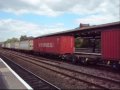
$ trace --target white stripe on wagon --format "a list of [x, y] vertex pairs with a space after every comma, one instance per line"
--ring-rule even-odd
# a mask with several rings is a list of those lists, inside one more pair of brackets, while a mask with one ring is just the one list
[[26, 88], [30, 90], [33, 90], [33, 88], [26, 83], [21, 77], [8, 66], [0, 57], [0, 61], [2, 61], [5, 65], [15, 76], [22, 84], [23, 82], [23, 86], [24, 84]]

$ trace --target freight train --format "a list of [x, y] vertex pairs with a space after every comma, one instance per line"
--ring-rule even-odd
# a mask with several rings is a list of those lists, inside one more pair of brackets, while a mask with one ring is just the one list
[[[73, 62], [74, 63], [80, 62], [81, 63], [92, 63], [96, 64], [99, 63], [103, 63], [109, 65], [110, 65], [113, 67], [120, 67], [120, 22], [118, 22], [116, 23], [110, 24], [97, 26], [82, 28], [83, 29], [71, 30], [71, 31], [54, 34], [46, 35], [34, 38], [34, 39], [22, 41], [17, 42], [13, 43], [3, 43], [2, 46], [4, 48], [21, 51], [24, 51], [34, 53], [45, 56], [50, 57], [56, 57], [61, 59], [62, 60], [68, 60]], [[80, 32], [80, 36], [83, 37], [83, 35], [86, 37], [94, 36], [93, 40], [94, 39], [96, 39], [95, 35], [100, 36], [101, 42], [101, 53], [93, 53], [79, 52], [75, 52], [75, 36], [79, 34]]]

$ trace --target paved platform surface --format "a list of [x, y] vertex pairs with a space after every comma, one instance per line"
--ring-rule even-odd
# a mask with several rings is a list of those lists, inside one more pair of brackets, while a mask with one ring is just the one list
[[23, 79], [10, 68], [0, 57], [0, 89], [32, 89]]

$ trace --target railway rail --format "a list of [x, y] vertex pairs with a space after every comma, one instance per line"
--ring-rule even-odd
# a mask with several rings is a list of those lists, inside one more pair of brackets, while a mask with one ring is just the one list
[[[96, 69], [104, 71], [108, 71], [114, 73], [112, 72], [116, 73], [120, 73], [119, 69], [117, 68], [113, 68], [109, 65], [99, 64], [93, 64], [95, 65], [91, 64], [84, 64], [80, 62], [74, 63], [72, 63], [69, 61], [56, 58], [51, 57], [53, 58], [42, 56], [37, 54], [25, 53], [18, 53], [20, 54], [24, 55], [23, 54], [27, 56], [29, 55], [29, 57], [32, 57], [37, 59], [41, 59], [47, 61], [49, 61], [57, 63], [64, 62], [65, 63], [74, 64], [80, 66], [89, 68]], [[76, 56], [77, 54], [82, 57], [83, 57], [87, 56], [85, 57], [92, 57], [93, 58], [94, 57], [95, 58], [99, 56], [101, 56], [101, 54], [99, 53], [91, 53], [79, 52], [75, 52]]]
[[55, 90], [59, 90], [61, 89], [56, 86], [48, 82], [42, 78], [29, 71], [23, 67], [16, 63], [11, 60], [5, 56], [1, 55], [3, 56], [1, 56], [8, 65], [21, 77], [34, 89], [50, 89]]
[[[120, 69], [113, 68], [108, 65], [109, 66], [105, 66], [104, 64], [90, 65], [92, 64], [87, 65], [89, 64], [86, 65], [82, 64], [78, 62], [79, 63], [75, 63], [75, 65], [80, 66], [81, 66], [87, 69], [88, 68], [99, 70], [103, 71], [107, 71], [108, 73], [108, 71], [112, 73], [116, 73], [116, 74], [120, 73], [119, 70]], [[42, 56], [34, 54], [34, 56], [32, 53], [32, 55], [29, 53], [23, 53], [13, 52], [19, 54], [20, 55], [29, 56], [29, 57], [43, 60], [52, 62], [57, 63], [61, 63], [59, 62], [63, 63], [67, 63], [72, 64], [74, 63], [66, 62], [66, 60], [61, 60], [54, 58], [56, 59], [52, 58], [53, 59], [46, 57]], [[90, 55], [89, 54], [88, 52], [87, 55], [84, 55], [85, 54], [87, 53], [83, 53], [80, 55], [82, 56], [82, 54], [83, 54], [84, 58], [86, 56], [90, 56], [91, 55], [91, 52]], [[92, 57], [96, 56], [95, 55], [100, 56], [100, 54], [93, 53], [94, 55], [95, 56], [91, 56]], [[79, 52], [78, 54], [80, 54]]]
[[55, 64], [51, 63], [50, 63], [46, 61], [36, 59], [32, 57], [28, 57], [28, 56], [16, 53], [7, 52], [3, 51], [5, 52], [1, 52], [3, 53], [5, 54], [3, 55], [8, 54], [15, 57], [20, 58], [20, 59], [36, 65], [52, 71], [60, 74], [75, 80], [83, 82], [94, 86], [99, 88], [106, 89], [116, 89], [120, 88], [120, 80], [116, 80], [102, 77], [88, 74], [88, 73], [79, 72], [74, 70], [70, 70], [70, 69], [59, 66], [54, 63]]

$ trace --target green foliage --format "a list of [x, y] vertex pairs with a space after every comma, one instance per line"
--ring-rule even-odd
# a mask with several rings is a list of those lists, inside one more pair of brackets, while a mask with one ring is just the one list
[[[92, 39], [78, 38], [76, 38], [75, 41], [75, 48], [92, 48], [94, 43], [92, 40]], [[95, 42], [96, 47], [95, 45], [95, 47], [100, 49], [101, 45], [101, 43], [100, 39], [96, 39]]]
[[81, 47], [83, 43], [83, 39], [77, 38], [75, 40], [75, 48], [80, 48]]
[[13, 39], [9, 39], [4, 42], [6, 43], [10, 43], [19, 41], [18, 38], [11, 38]]
[[28, 40], [29, 39], [33, 39], [32, 35], [31, 37], [27, 37], [26, 35], [23, 35], [19, 38], [21, 39], [15, 38], [14, 37], [5, 41], [4, 43], [12, 43], [20, 41]]
[[22, 35], [20, 38], [20, 41], [28, 40], [29, 39], [33, 39], [33, 37], [32, 36], [28, 37], [26, 35]]
[[21, 41], [27, 40], [27, 36], [26, 35], [22, 35], [20, 38], [20, 42]]
[[76, 38], [75, 41], [75, 47], [78, 48], [84, 48], [89, 47], [89, 40], [87, 39], [80, 38]]
[[99, 39], [97, 40], [96, 41], [96, 48], [100, 49], [101, 47], [101, 40]]
[[89, 42], [89, 40], [87, 39], [83, 39], [83, 42], [81, 47], [84, 48], [90, 47]]

